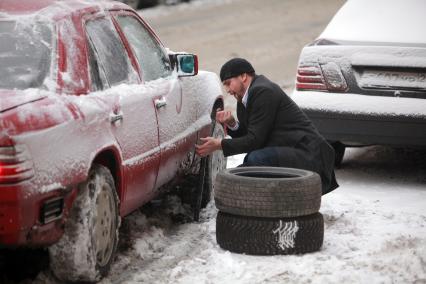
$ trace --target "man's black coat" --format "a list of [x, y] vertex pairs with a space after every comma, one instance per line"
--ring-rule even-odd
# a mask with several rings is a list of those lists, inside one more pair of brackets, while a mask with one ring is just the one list
[[237, 114], [239, 122], [239, 128], [235, 131], [228, 130], [228, 134], [234, 139], [222, 139], [223, 154], [227, 156], [243, 153], [247, 153], [267, 147], [276, 147], [279, 163], [274, 166], [300, 168], [316, 172], [321, 175], [323, 195], [328, 192], [338, 187], [334, 174], [334, 150], [318, 132], [311, 122], [295, 103], [285, 93], [279, 86], [261, 75], [255, 75], [248, 91], [247, 108], [239, 101], [237, 105]]

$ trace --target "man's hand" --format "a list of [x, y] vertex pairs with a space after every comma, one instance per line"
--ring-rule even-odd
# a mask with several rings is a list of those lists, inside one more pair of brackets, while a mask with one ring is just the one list
[[226, 124], [231, 127], [234, 127], [236, 123], [236, 122], [235, 118], [232, 115], [231, 111], [227, 111], [218, 109], [216, 113], [216, 121], [222, 124]]
[[200, 138], [200, 140], [204, 143], [200, 145], [195, 145], [196, 149], [196, 153], [202, 157], [208, 156], [208, 155], [217, 150], [220, 150], [221, 148], [221, 139], [219, 138], [210, 137], [206, 137], [204, 138]]

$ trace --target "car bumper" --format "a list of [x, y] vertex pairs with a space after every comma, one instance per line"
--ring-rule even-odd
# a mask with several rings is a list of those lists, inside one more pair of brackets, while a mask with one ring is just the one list
[[328, 140], [333, 141], [340, 141], [346, 144], [362, 144], [360, 145], [380, 144], [409, 146], [426, 146], [426, 99], [401, 98], [393, 97], [381, 97], [342, 93], [340, 94], [317, 92], [309, 92], [295, 91], [292, 96], [293, 100], [297, 103], [313, 122], [322, 135]]
[[[59, 188], [45, 193], [34, 194], [34, 189], [30, 187], [30, 183], [23, 182], [12, 186], [0, 186], [0, 248], [17, 247], [38, 247], [47, 246], [52, 244], [59, 240], [63, 233], [64, 218], [67, 214], [69, 208], [76, 195], [76, 190], [67, 190]], [[62, 202], [62, 208], [57, 216], [48, 220], [44, 220], [43, 216], [46, 205], [52, 201], [59, 201], [58, 204]]]

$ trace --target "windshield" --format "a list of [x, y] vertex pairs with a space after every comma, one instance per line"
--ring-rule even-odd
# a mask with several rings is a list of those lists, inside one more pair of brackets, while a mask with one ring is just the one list
[[20, 24], [14, 21], [0, 21], [0, 88], [5, 89], [15, 89], [38, 88], [42, 86], [45, 79], [49, 74], [51, 62], [52, 38], [52, 33], [49, 27], [44, 23], [35, 23], [31, 25], [26, 25]]

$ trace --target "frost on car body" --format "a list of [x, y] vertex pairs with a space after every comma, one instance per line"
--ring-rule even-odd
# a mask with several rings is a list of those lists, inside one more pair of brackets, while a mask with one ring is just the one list
[[[90, 180], [89, 172], [102, 168], [94, 173], [114, 182], [108, 183], [117, 196], [117, 217], [123, 217], [158, 195], [160, 188], [197, 165], [194, 146], [199, 136], [211, 134], [212, 111], [223, 105], [220, 82], [215, 74], [208, 72], [198, 72], [197, 57], [187, 53], [168, 53], [152, 30], [135, 11], [121, 3], [107, 1], [94, 3], [77, 0], [64, 1], [49, 0], [37, 1], [25, 0], [18, 3], [7, 0], [0, 5], [0, 40], [7, 39], [8, 43], [1, 46], [0, 53], [0, 247], [48, 247], [77, 233], [86, 233], [92, 229], [87, 226], [74, 226], [76, 220], [70, 220], [82, 194], [81, 185]], [[72, 272], [66, 280], [94, 281], [106, 273], [110, 263], [108, 254], [108, 242], [104, 242], [101, 251], [95, 251], [95, 265], [68, 267]], [[104, 193], [101, 197], [105, 208], [114, 208], [108, 201], [113, 195]], [[111, 242], [118, 240], [104, 228], [95, 234], [112, 236]], [[51, 255], [59, 255], [57, 245]], [[98, 217], [93, 214], [92, 219], [95, 225]], [[99, 206], [99, 202], [93, 202], [91, 206]], [[72, 247], [62, 246], [65, 251]]]

